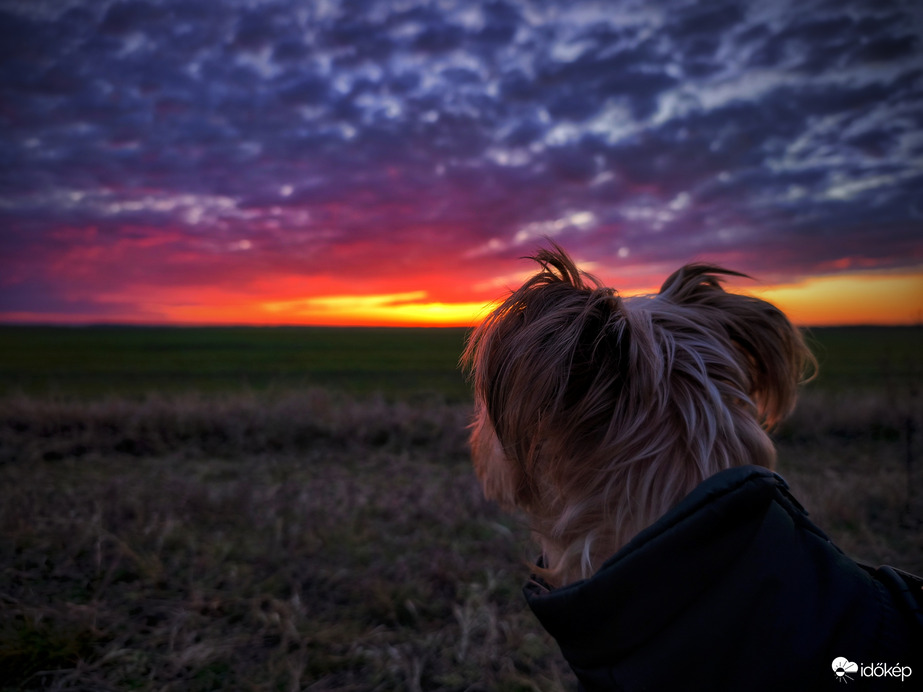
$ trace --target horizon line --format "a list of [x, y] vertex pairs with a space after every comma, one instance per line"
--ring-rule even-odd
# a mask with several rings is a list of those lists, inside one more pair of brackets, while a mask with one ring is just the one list
[[[120, 322], [116, 321], [80, 322], [71, 323], [63, 322], [0, 321], [0, 328], [12, 327], [17, 328], [51, 328], [74, 329], [112, 328], [133, 329], [359, 329], [475, 329], [477, 324], [463, 325], [429, 324], [346, 324], [262, 323], [180, 323], [158, 322]], [[923, 328], [923, 321], [911, 322], [877, 323], [872, 322], [816, 324], [794, 324], [797, 329], [849, 328]]]

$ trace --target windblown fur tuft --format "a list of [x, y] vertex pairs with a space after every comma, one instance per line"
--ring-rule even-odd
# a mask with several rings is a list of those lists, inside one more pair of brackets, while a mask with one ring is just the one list
[[705, 478], [732, 466], [755, 464], [773, 468], [776, 454], [765, 430], [783, 419], [794, 407], [798, 384], [813, 359], [801, 336], [780, 310], [765, 301], [724, 291], [719, 277], [745, 275], [708, 265], [687, 265], [668, 278], [657, 295], [623, 298], [577, 267], [557, 245], [532, 257], [542, 268], [495, 309], [471, 335], [461, 360], [472, 377], [477, 408], [470, 441], [475, 469], [488, 497], [526, 511], [545, 552], [546, 580], [559, 584], [589, 576], [621, 546], [671, 508]]

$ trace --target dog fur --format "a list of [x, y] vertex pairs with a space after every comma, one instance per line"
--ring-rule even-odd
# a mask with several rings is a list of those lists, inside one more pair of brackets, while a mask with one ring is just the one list
[[704, 479], [728, 467], [751, 464], [774, 468], [775, 450], [766, 432], [794, 409], [797, 387], [814, 362], [801, 334], [776, 307], [757, 298], [725, 292], [721, 277], [746, 275], [705, 264], [688, 264], [670, 276], [656, 295], [625, 298], [582, 271], [560, 247], [553, 245], [532, 257], [541, 269], [503, 302], [473, 331], [461, 360], [473, 382], [476, 406], [470, 437], [474, 467], [487, 497], [526, 513], [544, 553], [543, 579], [556, 586], [589, 576], [634, 535], [664, 514]]

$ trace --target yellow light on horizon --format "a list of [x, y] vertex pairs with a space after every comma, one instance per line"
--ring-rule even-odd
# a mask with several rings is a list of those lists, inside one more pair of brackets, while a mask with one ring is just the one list
[[389, 324], [397, 326], [472, 326], [485, 314], [485, 303], [447, 303], [436, 301], [426, 301], [427, 295], [426, 290], [392, 294], [319, 296], [295, 300], [264, 303], [261, 308], [281, 318], [320, 324], [359, 325], [374, 325]]
[[923, 271], [909, 274], [888, 274], [874, 273], [841, 275], [810, 278], [797, 283], [777, 285], [746, 291], [779, 307], [794, 323], [805, 326], [860, 325], [907, 325], [923, 323]]
[[[164, 324], [213, 324], [368, 326], [473, 326], [485, 318], [496, 302], [449, 302], [433, 298], [426, 289], [403, 292], [353, 295], [339, 293], [314, 295], [307, 297], [260, 300], [243, 293], [228, 295], [216, 290], [191, 302], [185, 294], [181, 303], [172, 295], [152, 297], [143, 305], [142, 316], [162, 315]], [[776, 304], [796, 324], [806, 326], [846, 325], [855, 324], [898, 325], [923, 324], [923, 268], [917, 271], [895, 274], [871, 272], [809, 278], [796, 283], [759, 286], [749, 281], [730, 281], [728, 290], [754, 295]], [[145, 321], [126, 316], [121, 320], [127, 323]], [[31, 321], [29, 314], [17, 317], [22, 321]], [[622, 295], [634, 295], [637, 291], [626, 289]], [[85, 316], [76, 316], [72, 321], [80, 322]]]
[[[907, 274], [890, 274], [872, 273], [814, 277], [795, 283], [749, 288], [742, 286], [730, 289], [752, 294], [776, 305], [795, 323], [804, 326], [854, 325], [861, 324], [896, 325], [919, 324], [923, 321], [923, 272]], [[493, 304], [481, 302], [451, 303], [428, 300], [426, 290], [402, 293], [351, 296], [347, 295], [319, 296], [298, 300], [262, 304], [263, 309], [282, 319], [315, 324], [421, 326], [473, 326], [486, 316]]]

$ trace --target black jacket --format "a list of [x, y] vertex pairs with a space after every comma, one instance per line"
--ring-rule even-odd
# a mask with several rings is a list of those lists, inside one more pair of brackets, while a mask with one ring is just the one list
[[[913, 578], [889, 568], [864, 568], [848, 558], [812, 523], [781, 477], [760, 467], [727, 469], [702, 483], [682, 502], [610, 558], [593, 577], [551, 591], [535, 578], [523, 589], [530, 607], [559, 645], [585, 691], [606, 690], [817, 690], [921, 689], [923, 681], [923, 619]], [[858, 666], [838, 677], [832, 668], [833, 660], [842, 657]], [[910, 666], [911, 676], [902, 682], [892, 667]]]

